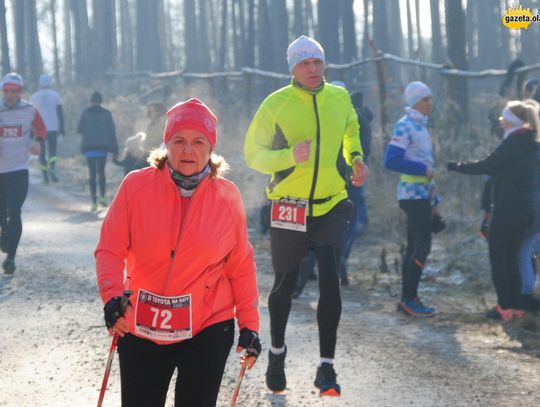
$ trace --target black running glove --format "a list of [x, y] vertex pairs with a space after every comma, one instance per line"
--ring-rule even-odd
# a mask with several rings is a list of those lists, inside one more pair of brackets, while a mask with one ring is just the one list
[[459, 170], [460, 163], [456, 162], [448, 162], [447, 165], [447, 170], [449, 171], [453, 171], [458, 172]]
[[[124, 315], [126, 307], [122, 306], [122, 302], [123, 296], [117, 296], [108, 301], [103, 308], [105, 321], [107, 328], [112, 328], [116, 323], [118, 319]], [[132, 304], [128, 301], [128, 305]]]
[[238, 346], [244, 348], [246, 351], [246, 356], [254, 356], [256, 359], [260, 354], [262, 349], [260, 341], [256, 332], [250, 330], [246, 328], [243, 328], [240, 333], [238, 342]]

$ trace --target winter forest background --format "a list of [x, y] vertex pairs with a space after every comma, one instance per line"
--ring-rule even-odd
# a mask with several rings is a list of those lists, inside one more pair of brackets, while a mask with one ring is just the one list
[[[219, 147], [233, 166], [232, 177], [247, 178], [239, 183], [259, 181], [251, 171], [243, 173], [242, 142], [249, 120], [260, 102], [267, 94], [291, 81], [286, 62], [286, 48], [293, 39], [304, 33], [319, 40], [325, 48], [327, 60], [326, 80], [342, 80], [350, 91], [364, 91], [366, 104], [375, 114], [373, 142], [371, 199], [384, 200], [376, 209], [386, 212], [393, 205], [394, 177], [382, 170], [381, 159], [393, 123], [403, 112], [402, 92], [408, 81], [421, 80], [429, 84], [434, 92], [435, 107], [430, 123], [438, 160], [479, 158], [489, 152], [498, 140], [490, 133], [489, 113], [496, 117], [506, 99], [519, 98], [524, 80], [540, 74], [540, 23], [534, 23], [526, 30], [508, 30], [500, 21], [507, 7], [515, 4], [505, 0], [158, 0], [0, 0], [0, 47], [3, 73], [15, 70], [24, 76], [26, 97], [33, 91], [42, 72], [50, 73], [64, 98], [68, 132], [74, 133], [76, 121], [92, 90], [100, 90], [105, 95], [105, 104], [116, 117], [119, 142], [145, 128], [145, 106], [152, 102], [161, 102], [168, 106], [194, 95], [204, 100], [218, 113], [223, 135]], [[455, 206], [461, 216], [476, 216], [479, 180], [459, 179], [445, 187], [450, 196], [466, 196], [460, 200], [448, 199], [448, 206]], [[261, 201], [262, 193], [248, 189], [247, 203]], [[538, 1], [524, 0], [519, 3], [537, 13]], [[521, 68], [507, 76], [507, 68], [517, 59], [513, 66]], [[444, 182], [447, 175], [441, 172], [440, 179]]]

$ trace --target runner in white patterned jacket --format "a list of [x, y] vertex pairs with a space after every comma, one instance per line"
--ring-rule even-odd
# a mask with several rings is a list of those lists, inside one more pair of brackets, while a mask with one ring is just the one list
[[30, 153], [39, 154], [39, 143], [32, 139], [46, 139], [46, 130], [43, 120], [35, 107], [20, 98], [23, 88], [23, 81], [21, 76], [15, 73], [10, 73], [4, 76], [2, 83], [3, 98], [0, 102], [0, 249], [8, 255], [2, 265], [5, 274], [11, 275], [15, 270], [15, 256], [22, 231], [21, 209], [28, 191], [28, 169]]

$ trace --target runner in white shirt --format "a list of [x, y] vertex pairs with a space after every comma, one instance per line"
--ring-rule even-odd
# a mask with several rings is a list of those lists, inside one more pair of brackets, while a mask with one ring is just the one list
[[0, 102], [0, 250], [8, 255], [2, 265], [5, 274], [10, 275], [15, 271], [15, 255], [22, 232], [21, 209], [28, 191], [28, 176], [29, 154], [39, 154], [40, 144], [32, 139], [31, 135], [32, 131], [38, 141], [45, 139], [47, 133], [42, 119], [38, 111], [30, 104], [20, 98], [23, 87], [23, 81], [20, 75], [13, 73], [9, 73], [2, 79], [2, 90], [3, 96]]
[[39, 79], [39, 83], [40, 89], [32, 95], [31, 102], [37, 109], [42, 117], [47, 130], [46, 144], [44, 140], [40, 141], [41, 145], [40, 160], [44, 183], [48, 183], [49, 179], [53, 182], [58, 182], [55, 170], [55, 164], [57, 160], [57, 137], [64, 134], [64, 124], [62, 102], [59, 93], [51, 88], [51, 78], [46, 74], [42, 74]]

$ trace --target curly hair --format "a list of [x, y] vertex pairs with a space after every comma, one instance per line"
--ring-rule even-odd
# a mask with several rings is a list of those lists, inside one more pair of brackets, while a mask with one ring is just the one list
[[[214, 178], [223, 177], [227, 173], [230, 167], [226, 161], [222, 156], [212, 153], [209, 161], [210, 171], [210, 177], [216, 179]], [[164, 168], [165, 164], [167, 161], [167, 149], [158, 148], [151, 151], [147, 161], [151, 166], [160, 169]]]

